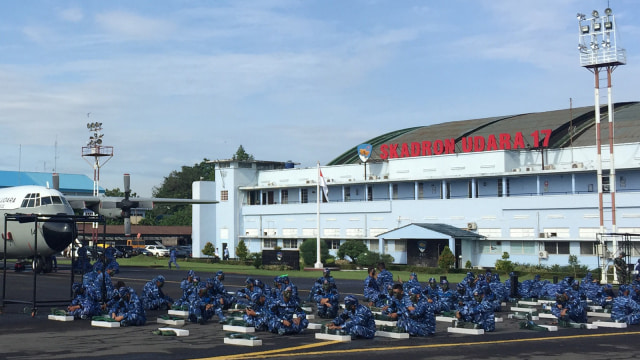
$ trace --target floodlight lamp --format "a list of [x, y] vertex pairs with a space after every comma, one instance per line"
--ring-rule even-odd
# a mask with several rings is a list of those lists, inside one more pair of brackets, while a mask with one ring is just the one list
[[90, 129], [91, 127], [91, 123], [87, 123], [86, 127], [87, 125], [87, 129]]
[[612, 22], [608, 21], [607, 20], [604, 24], [605, 29], [608, 30], [612, 30], [613, 24]]
[[99, 139], [95, 142], [99, 145], [102, 144], [102, 139]]
[[585, 34], [589, 33], [589, 26], [587, 25], [582, 25], [580, 29], [581, 29], [582, 34]]
[[606, 8], [605, 10], [605, 14], [609, 16], [612, 15], [612, 9], [610, 8]]
[[586, 19], [586, 15], [581, 13], [577, 13], [577, 19], [580, 20], [584, 20]]
[[595, 22], [593, 25], [593, 30], [596, 31], [600, 31], [601, 29], [601, 23], [599, 22]]
[[592, 16], [595, 18], [598, 18], [599, 16], [599, 14], [597, 10], [593, 10], [592, 12]]

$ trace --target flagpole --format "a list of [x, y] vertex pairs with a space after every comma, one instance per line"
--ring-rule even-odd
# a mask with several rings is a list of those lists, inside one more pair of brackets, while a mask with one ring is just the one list
[[317, 196], [317, 245], [316, 243], [317, 249], [317, 255], [316, 262], [314, 266], [317, 269], [323, 268], [323, 265], [321, 261], [320, 225], [320, 203], [321, 199], [320, 192], [320, 181], [321, 183], [320, 175], [320, 171], [319, 160], [317, 163], [317, 188], [316, 192]]

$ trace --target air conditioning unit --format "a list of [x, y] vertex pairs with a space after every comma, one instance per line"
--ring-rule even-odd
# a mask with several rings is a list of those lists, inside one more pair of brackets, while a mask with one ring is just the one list
[[548, 251], [546, 251], [542, 250], [544, 251], [539, 251], [539, 258], [543, 259], [547, 259], [548, 257]]
[[469, 222], [468, 224], [467, 222], [467, 229], [470, 230], [477, 230], [477, 223], [473, 222]]
[[384, 175], [383, 178], [384, 179], [388, 179], [388, 175]]
[[552, 164], [548, 164], [550, 165], [545, 165], [544, 168], [546, 170], [551, 170], [555, 169], [555, 166]]
[[577, 162], [579, 163], [574, 163], [572, 164], [572, 168], [583, 168], [584, 166], [585, 165], [581, 162]]
[[546, 233], [542, 233], [544, 232], [541, 233], [540, 232], [538, 237], [541, 238], [546, 238]]
[[515, 172], [521, 172], [521, 169], [519, 168], [513, 168], [512, 171]]
[[525, 171], [532, 171], [533, 170], [532, 167], [525, 167]]

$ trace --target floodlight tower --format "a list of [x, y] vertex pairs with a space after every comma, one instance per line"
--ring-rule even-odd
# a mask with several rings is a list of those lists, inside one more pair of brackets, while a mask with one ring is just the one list
[[[106, 164], [113, 156], [113, 146], [102, 146], [102, 139], [104, 134], [101, 133], [102, 129], [102, 122], [93, 122], [91, 123], [87, 123], [87, 128], [91, 134], [86, 146], [82, 146], [82, 157], [93, 166], [94, 175], [93, 178], [93, 197], [99, 197], [99, 188], [100, 168]], [[93, 223], [92, 241], [97, 242], [97, 235], [98, 223]], [[92, 163], [86, 158], [90, 157], [94, 158]], [[102, 164], [100, 162], [101, 158], [105, 158]]]
[[[616, 213], [615, 200], [616, 180], [614, 156], [614, 115], [612, 99], [612, 72], [617, 66], [626, 64], [626, 50], [618, 47], [617, 42], [615, 18], [611, 8], [606, 8], [602, 17], [596, 9], [592, 11], [591, 18], [587, 18], [585, 14], [578, 13], [577, 17], [579, 24], [579, 42], [578, 47], [580, 58], [580, 65], [594, 74], [595, 80], [595, 113], [597, 156], [597, 177], [600, 227], [600, 233], [605, 233], [603, 201], [603, 191], [608, 190], [611, 196], [611, 232], [616, 233]], [[600, 74], [603, 70], [607, 73], [607, 110], [609, 127], [608, 136], [610, 155], [610, 168], [607, 184], [603, 184], [602, 168], [601, 139], [600, 88]], [[618, 250], [617, 241], [614, 235], [612, 251], [615, 257]], [[603, 271], [607, 257], [603, 256]], [[617, 280], [614, 271], [614, 281]], [[603, 276], [603, 282], [607, 278]]]

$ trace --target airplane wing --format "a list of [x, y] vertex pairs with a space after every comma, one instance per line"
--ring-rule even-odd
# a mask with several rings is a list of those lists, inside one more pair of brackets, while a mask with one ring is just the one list
[[[82, 209], [87, 208], [106, 217], [111, 218], [120, 217], [122, 206], [125, 198], [119, 197], [106, 197], [102, 196], [96, 197], [92, 196], [72, 195], [66, 195], [65, 197], [70, 204], [75, 209]], [[130, 208], [153, 209], [155, 204], [173, 204], [177, 205], [200, 204], [214, 204], [219, 202], [211, 200], [191, 199], [163, 198], [140, 198], [134, 197], [127, 199], [131, 204]]]

